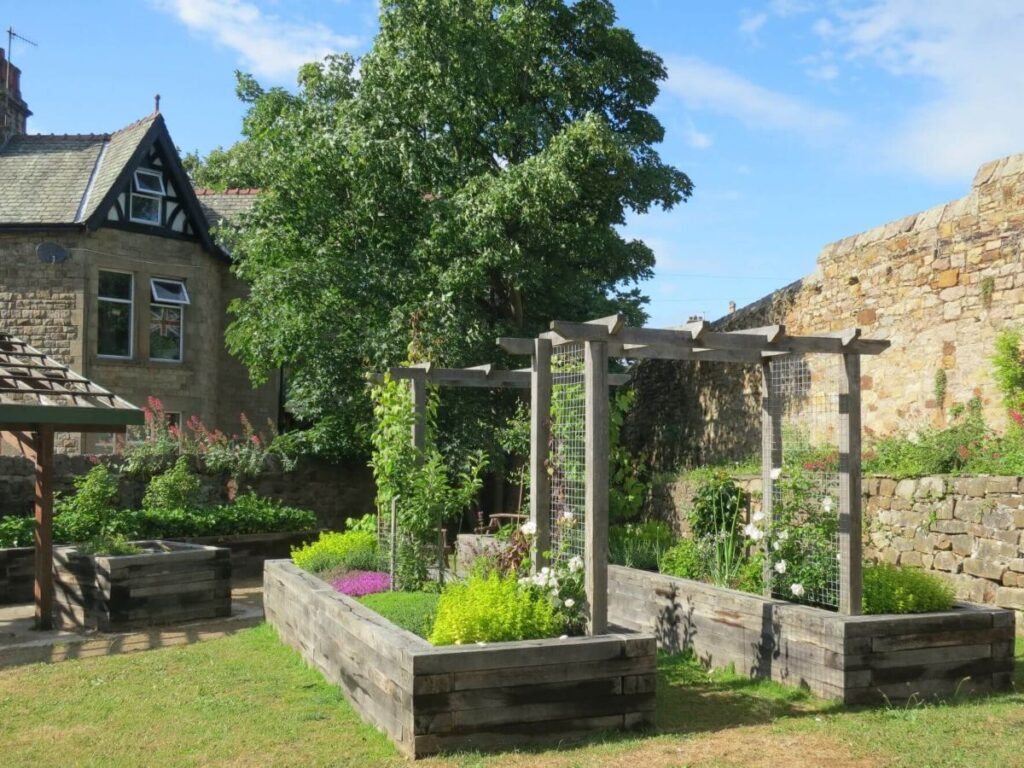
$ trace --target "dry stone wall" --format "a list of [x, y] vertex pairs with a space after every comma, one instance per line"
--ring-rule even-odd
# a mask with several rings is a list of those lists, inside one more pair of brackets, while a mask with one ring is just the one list
[[[990, 424], [1002, 426], [1006, 419], [990, 371], [993, 342], [1003, 327], [1024, 321], [1024, 154], [984, 164], [976, 175], [970, 193], [963, 198], [827, 245], [819, 254], [815, 273], [725, 318], [717, 324], [727, 330], [780, 322], [792, 333], [821, 333], [859, 326], [866, 336], [889, 339], [893, 346], [883, 355], [862, 360], [863, 423], [866, 436], [943, 424], [951, 405], [979, 397]], [[626, 432], [630, 443], [650, 456], [658, 467], [741, 458], [758, 450], [760, 378], [743, 366], [649, 361], [637, 365], [638, 408]], [[937, 371], [944, 371], [945, 387], [935, 387]]]
[[[862, 480], [864, 559], [927, 570], [942, 576], [954, 585], [958, 599], [1024, 611], [1024, 477], [960, 477], [938, 476], [902, 479], [874, 476]], [[663, 487], [658, 497], [658, 512], [684, 536], [688, 529], [686, 518], [696, 488], [684, 477]], [[761, 494], [760, 477], [739, 477], [737, 482], [751, 494]]]

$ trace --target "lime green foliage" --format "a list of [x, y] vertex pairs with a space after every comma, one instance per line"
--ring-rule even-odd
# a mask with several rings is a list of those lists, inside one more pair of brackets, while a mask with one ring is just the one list
[[345, 520], [345, 528], [349, 531], [358, 531], [377, 535], [377, 517], [372, 513], [368, 513], [358, 518], [349, 518]]
[[513, 575], [503, 577], [493, 571], [486, 577], [472, 576], [465, 582], [455, 582], [446, 586], [438, 602], [436, 619], [428, 640], [435, 645], [466, 644], [476, 642], [495, 642], [554, 637], [563, 632], [564, 622], [547, 598], [530, 590], [520, 588], [517, 578]]
[[418, 592], [381, 592], [358, 598], [361, 602], [395, 624], [422, 637], [427, 637], [434, 623], [439, 597], [438, 593]]
[[748, 493], [738, 486], [728, 473], [719, 469], [695, 470], [690, 475], [691, 480], [697, 484], [697, 491], [691, 502], [691, 507], [688, 515], [691, 531], [698, 538], [716, 534], [722, 531], [735, 532], [742, 521], [743, 515], [749, 506], [750, 498]]
[[304, 570], [316, 573], [339, 569], [356, 570], [376, 570], [380, 564], [380, 556], [376, 535], [362, 531], [349, 531], [344, 533], [332, 532], [322, 532], [317, 541], [292, 549], [292, 561]]
[[165, 472], [152, 478], [143, 497], [142, 506], [144, 510], [165, 510], [194, 508], [198, 506], [201, 484], [199, 477], [191, 471], [188, 458], [181, 455], [172, 467]]
[[635, 402], [636, 392], [632, 387], [623, 387], [617, 391], [610, 404], [609, 419], [610, 423], [609, 458], [609, 518], [612, 524], [629, 522], [638, 519], [651, 487], [648, 468], [641, 457], [632, 453], [621, 443], [620, 434], [624, 419]]
[[657, 570], [660, 557], [676, 541], [670, 526], [661, 521], [651, 520], [645, 522], [611, 526], [609, 530], [609, 550], [611, 563], [639, 569]]
[[6, 516], [0, 519], [0, 548], [21, 547], [32, 546], [34, 539], [34, 532], [35, 528], [34, 517], [22, 516]]
[[687, 579], [698, 580], [703, 580], [706, 576], [703, 557], [698, 543], [690, 538], [684, 538], [663, 553], [659, 565], [659, 569], [661, 573]]
[[901, 614], [946, 611], [952, 608], [956, 595], [951, 585], [940, 577], [917, 569], [907, 569], [881, 564], [865, 564], [863, 571], [863, 610], [865, 614]]
[[1008, 409], [1020, 410], [1024, 409], [1024, 356], [1021, 349], [1022, 341], [1022, 334], [1019, 328], [1007, 328], [997, 336], [992, 360], [993, 370], [993, 377], [1003, 397], [1004, 403]]

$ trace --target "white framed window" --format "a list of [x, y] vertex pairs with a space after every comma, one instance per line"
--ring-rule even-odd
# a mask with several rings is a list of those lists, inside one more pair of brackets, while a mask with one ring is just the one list
[[153, 302], [163, 304], [190, 305], [190, 298], [184, 281], [175, 279], [150, 278], [151, 296]]
[[133, 355], [133, 304], [134, 282], [132, 273], [106, 270], [100, 270], [98, 280], [98, 308], [97, 353], [100, 357], [123, 359], [130, 359]]
[[133, 183], [129, 203], [129, 217], [132, 222], [158, 225], [162, 223], [163, 198], [166, 193], [162, 176], [159, 172], [142, 169], [136, 169], [133, 175]]
[[162, 174], [156, 171], [141, 169], [137, 169], [134, 173], [135, 190], [139, 193], [163, 196], [167, 194], [166, 193]]
[[150, 310], [149, 358], [154, 361], [175, 362], [181, 362], [183, 350], [183, 323], [184, 307], [180, 305], [172, 305], [151, 303]]

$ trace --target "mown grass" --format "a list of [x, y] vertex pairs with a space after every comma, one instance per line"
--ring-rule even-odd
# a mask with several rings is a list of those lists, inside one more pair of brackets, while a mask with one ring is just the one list
[[364, 604], [395, 624], [426, 639], [432, 627], [436, 615], [439, 593], [413, 592], [382, 592], [364, 596], [359, 600]]
[[[6, 768], [25, 766], [348, 766], [387, 767], [407, 764], [379, 732], [363, 724], [339, 692], [277, 641], [273, 629], [263, 626], [230, 637], [186, 647], [121, 656], [24, 667], [0, 672], [0, 763]], [[724, 672], [706, 673], [691, 659], [663, 657], [659, 663], [658, 734], [604, 735], [576, 747], [495, 755], [466, 754], [429, 759], [421, 764], [436, 766], [524, 767], [613, 766], [655, 768], [663, 766], [884, 766], [1000, 768], [1022, 764], [1019, 740], [1024, 724], [1024, 697], [1019, 692], [984, 698], [849, 710], [816, 699], [805, 692]], [[1024, 679], [1018, 666], [1018, 690], [1024, 690]]]

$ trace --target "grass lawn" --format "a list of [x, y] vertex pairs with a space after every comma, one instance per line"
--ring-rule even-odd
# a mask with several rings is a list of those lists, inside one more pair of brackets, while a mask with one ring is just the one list
[[[26, 766], [366, 766], [406, 765], [383, 736], [361, 722], [341, 694], [278, 642], [271, 627], [263, 626], [227, 638], [179, 648], [0, 671], [0, 764], [6, 768]], [[982, 699], [847, 711], [812, 698], [802, 692], [723, 673], [708, 675], [691, 661], [664, 658], [660, 662], [658, 734], [608, 737], [563, 750], [483, 756], [468, 754], [419, 761], [426, 766], [592, 767], [737, 766], [784, 768], [875, 766], [1002, 768], [1024, 765], [1020, 740], [1024, 730], [1024, 695], [1015, 693]], [[1018, 689], [1024, 690], [1023, 665], [1018, 667]]]
[[428, 636], [433, 625], [440, 595], [436, 593], [416, 592], [381, 592], [358, 598], [361, 602], [395, 624], [424, 638]]

